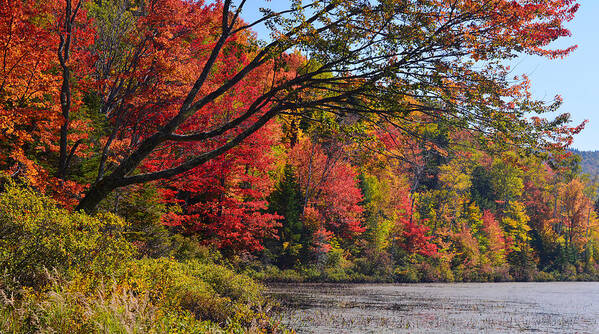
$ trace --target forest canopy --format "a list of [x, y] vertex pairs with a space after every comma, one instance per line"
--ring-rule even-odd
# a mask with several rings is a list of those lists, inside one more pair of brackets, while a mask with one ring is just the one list
[[[593, 253], [598, 241], [595, 183], [579, 175], [577, 160], [566, 150], [585, 124], [571, 124], [568, 114], [556, 114], [562, 98], [540, 102], [530, 93], [531, 81], [524, 75], [515, 74], [508, 64], [523, 54], [555, 59], [568, 56], [577, 46], [556, 50], [551, 43], [571, 34], [565, 27], [580, 7], [573, 0], [484, 0], [290, 1], [286, 11], [261, 10], [256, 21], [245, 21], [248, 1], [126, 0], [50, 0], [6, 0], [0, 6], [0, 169], [3, 174], [59, 201], [65, 208], [90, 214], [110, 212], [121, 216], [133, 226], [140, 251], [147, 256], [165, 255], [161, 233], [182, 235], [221, 251], [226, 257], [242, 257], [279, 268], [318, 268], [329, 278], [344, 272], [406, 280], [459, 280], [532, 279], [537, 272], [591, 273], [596, 271]], [[270, 30], [270, 38], [262, 39], [252, 29], [261, 24]]]

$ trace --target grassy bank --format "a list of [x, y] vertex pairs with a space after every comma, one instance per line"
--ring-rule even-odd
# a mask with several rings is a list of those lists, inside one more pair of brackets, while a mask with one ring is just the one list
[[190, 251], [193, 247], [182, 242], [179, 248], [170, 253], [174, 256], [152, 258], [140, 256], [139, 245], [132, 241], [131, 234], [134, 229], [121, 218], [110, 214], [85, 215], [61, 209], [51, 200], [28, 188], [9, 185], [0, 196], [0, 333], [271, 333], [282, 332], [277, 323], [270, 319], [270, 304], [263, 294], [263, 287], [246, 275], [239, 274], [204, 250]]

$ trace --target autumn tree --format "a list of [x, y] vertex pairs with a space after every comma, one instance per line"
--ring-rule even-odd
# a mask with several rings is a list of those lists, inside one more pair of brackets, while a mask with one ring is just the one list
[[584, 185], [579, 180], [574, 179], [563, 187], [560, 196], [560, 204], [561, 220], [558, 227], [558, 232], [563, 235], [566, 249], [571, 249], [580, 251], [585, 243], [590, 220], [589, 216], [591, 212], [590, 208], [592, 203], [586, 196], [584, 192]]
[[[90, 211], [111, 192], [120, 187], [167, 178], [184, 173], [229, 151], [277, 116], [286, 113], [306, 114], [309, 110], [320, 110], [339, 115], [379, 115], [376, 121], [396, 121], [415, 111], [425, 112], [441, 122], [478, 133], [493, 133], [498, 137], [533, 148], [547, 138], [546, 133], [568, 121], [566, 116], [552, 121], [529, 122], [525, 116], [528, 112], [543, 112], [547, 107], [528, 98], [526, 80], [508, 84], [508, 71], [498, 60], [509, 59], [523, 52], [554, 58], [567, 55], [573, 48], [553, 50], [546, 47], [553, 41], [570, 33], [562, 25], [572, 18], [579, 6], [570, 1], [543, 1], [533, 4], [503, 0], [479, 2], [411, 1], [360, 2], [346, 1], [295, 3], [283, 12], [265, 11], [259, 20], [247, 23], [240, 20], [246, 1], [235, 2], [228, 0], [205, 7], [202, 3], [190, 3], [173, 0], [156, 0], [141, 3], [138, 11], [137, 49], [156, 56], [150, 66], [163, 66], [171, 56], [180, 60], [189, 57], [176, 55], [179, 50], [195, 59], [186, 70], [194, 75], [179, 81], [176, 91], [181, 93], [162, 103], [146, 103], [147, 90], [127, 90], [135, 104], [121, 103], [117, 115], [157, 115], [144, 120], [144, 125], [154, 124], [133, 137], [130, 146], [107, 170], [102, 169], [77, 208]], [[243, 108], [232, 112], [232, 116], [209, 123], [201, 130], [184, 126], [205, 109], [240, 85], [254, 72], [265, 67], [273, 73], [271, 84]], [[272, 28], [273, 40], [247, 53], [247, 61], [227, 67], [228, 73], [218, 80], [212, 76], [231, 42], [260, 22]], [[216, 143], [203, 152], [164, 169], [144, 172], [137, 167], [154, 152], [165, 147], [190, 142]], [[309, 59], [295, 75], [279, 75], [291, 50], [299, 50]], [[127, 88], [127, 81], [114, 80], [122, 74], [109, 71], [106, 81], [117, 87]], [[136, 71], [141, 64], [138, 56], [124, 60], [124, 67]], [[200, 14], [206, 7], [215, 12], [215, 20], [208, 25]], [[193, 33], [207, 27], [211, 30], [206, 41]], [[130, 126], [127, 122], [119, 123], [116, 116], [114, 133], [122, 133], [121, 128]], [[159, 48], [172, 42], [176, 50]], [[159, 49], [146, 49], [145, 45], [156, 45]], [[110, 102], [110, 94], [99, 99]], [[188, 44], [189, 38], [198, 40]]]
[[52, 194], [65, 204], [72, 204], [73, 196], [82, 192], [82, 186], [71, 180], [66, 181], [66, 170], [75, 156], [83, 154], [77, 150], [87, 137], [88, 127], [85, 121], [80, 118], [73, 118], [73, 113], [78, 111], [82, 103], [82, 95], [87, 87], [85, 78], [92, 60], [86, 46], [93, 42], [93, 31], [81, 1], [73, 4], [70, 0], [42, 3], [32, 1], [6, 1], [0, 4], [0, 46], [2, 57], [0, 68], [0, 136], [2, 140], [2, 156], [0, 160], [0, 168], [14, 177], [21, 177], [40, 189]]
[[[197, 235], [202, 243], [216, 246], [227, 253], [243, 251], [255, 251], [264, 249], [262, 240], [274, 237], [279, 224], [277, 212], [266, 212], [268, 207], [268, 197], [273, 187], [273, 181], [270, 175], [274, 168], [272, 149], [277, 138], [276, 128], [267, 126], [256, 133], [230, 152], [211, 161], [178, 177], [160, 182], [164, 200], [180, 209], [165, 216], [164, 224], [180, 227], [185, 234]], [[164, 165], [172, 151], [161, 155], [147, 161], [155, 164]], [[202, 149], [190, 144], [182, 155], [191, 154]], [[152, 165], [146, 167], [149, 171], [156, 166]]]
[[57, 102], [57, 86], [58, 76], [50, 70], [56, 65], [55, 54], [57, 39], [50, 26], [51, 14], [55, 9], [51, 3], [37, 4], [33, 1], [3, 1], [0, 5], [0, 50], [2, 57], [0, 64], [0, 144], [2, 149], [0, 159], [1, 169], [15, 176], [19, 175], [24, 176], [37, 185], [43, 184], [43, 180], [49, 173], [41, 166], [35, 163], [31, 153], [49, 153], [56, 144], [56, 130], [60, 121]]
[[516, 278], [522, 280], [530, 280], [535, 264], [532, 255], [530, 244], [529, 245], [530, 237], [529, 232], [531, 229], [528, 224], [529, 218], [526, 213], [524, 205], [517, 201], [510, 201], [504, 210], [503, 215], [502, 222], [505, 233], [505, 237], [508, 250], [508, 259], [511, 265]]
[[389, 170], [382, 170], [377, 173], [367, 174], [363, 172], [360, 176], [360, 183], [362, 191], [364, 195], [363, 205], [364, 209], [364, 224], [366, 229], [365, 234], [368, 235], [368, 247], [379, 253], [385, 251], [390, 245], [393, 231], [397, 220], [400, 216], [406, 213], [401, 211], [404, 209], [401, 204], [404, 199], [397, 195], [401, 190], [401, 183], [398, 179], [398, 175]]
[[312, 231], [323, 229], [335, 235], [341, 240], [351, 240], [364, 231], [362, 224], [362, 218], [363, 208], [359, 205], [363, 198], [359, 185], [357, 172], [345, 156], [341, 148], [332, 148], [340, 143], [330, 142], [324, 147], [317, 143], [312, 143], [310, 139], [303, 137], [289, 155], [289, 163], [295, 166], [298, 174], [298, 180], [302, 193], [302, 215], [309, 208]]
[[404, 250], [410, 254], [418, 254], [428, 256], [433, 256], [437, 255], [438, 246], [431, 242], [431, 236], [427, 235], [429, 229], [427, 226], [418, 224], [410, 221], [404, 218], [402, 221], [402, 233], [399, 238], [400, 240], [399, 244]]
[[505, 263], [506, 247], [504, 234], [499, 223], [493, 214], [489, 211], [485, 210], [482, 216], [483, 224], [483, 228], [486, 238], [486, 242], [483, 243], [484, 249], [489, 259], [494, 266], [499, 266]]

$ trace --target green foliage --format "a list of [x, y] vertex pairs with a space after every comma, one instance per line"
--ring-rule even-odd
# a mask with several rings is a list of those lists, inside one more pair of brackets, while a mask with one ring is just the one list
[[398, 282], [407, 283], [416, 283], [421, 281], [421, 277], [417, 267], [413, 265], [406, 265], [408, 266], [397, 267], [394, 272], [395, 278]]
[[510, 242], [510, 249], [516, 252], [522, 251], [526, 249], [530, 240], [529, 232], [531, 229], [528, 224], [529, 218], [526, 213], [524, 205], [522, 203], [515, 201], [510, 201], [504, 213], [503, 223], [506, 235]]
[[299, 263], [301, 257], [305, 257], [307, 253], [309, 235], [301, 220], [303, 201], [302, 195], [293, 166], [289, 164], [285, 164], [282, 177], [269, 197], [269, 211], [283, 216], [279, 230], [277, 240], [271, 240], [267, 242], [267, 247], [272, 256], [280, 267], [285, 268], [291, 267]]
[[357, 258], [353, 261], [354, 265], [354, 270], [367, 276], [380, 278], [384, 280], [391, 278], [393, 271], [393, 266], [394, 264], [390, 254], [386, 252], [380, 252], [372, 249], [368, 249], [364, 252], [363, 257]]
[[104, 212], [111, 212], [121, 217], [129, 223], [126, 232], [127, 239], [135, 244], [139, 251], [141, 257], [146, 256], [155, 258], [163, 256], [170, 256], [178, 246], [167, 227], [162, 224], [162, 217], [169, 210], [172, 212], [176, 211], [176, 207], [168, 207], [162, 200], [160, 195], [156, 186], [151, 184], [128, 187], [115, 192], [102, 202], [99, 209]]
[[491, 175], [489, 174], [483, 166], [478, 166], [473, 169], [472, 175], [472, 181], [470, 191], [472, 200], [476, 202], [478, 206], [482, 209], [488, 209], [493, 210], [497, 207], [495, 202], [496, 198], [495, 194], [493, 190], [492, 179]]
[[156, 304], [176, 309], [181, 308], [190, 312], [197, 318], [223, 324], [229, 319], [235, 319], [248, 325], [257, 315], [255, 311], [265, 305], [265, 301], [261, 296], [262, 288], [248, 277], [236, 274], [233, 270], [215, 264], [196, 261], [182, 263], [164, 258], [160, 259], [144, 259], [132, 262], [120, 278], [122, 285], [140, 293], [148, 293], [150, 300]]
[[385, 250], [390, 244], [390, 236], [393, 225], [393, 212], [389, 212], [389, 203], [391, 199], [389, 185], [375, 176], [362, 173], [360, 176], [360, 185], [364, 196], [363, 205], [365, 211], [366, 233], [368, 240], [372, 243], [371, 247], [379, 252]]
[[497, 159], [493, 163], [489, 172], [491, 177], [491, 184], [494, 195], [496, 199], [506, 203], [510, 201], [515, 200], [521, 196], [524, 186], [521, 176], [522, 172], [514, 164], [502, 159]]
[[4, 274], [0, 283], [0, 332], [21, 333], [232, 333], [275, 331], [278, 325], [270, 320], [264, 310], [269, 309], [261, 286], [247, 276], [238, 274], [233, 270], [213, 262], [213, 253], [199, 247], [182, 247], [190, 242], [181, 237], [170, 237], [182, 246], [175, 252], [182, 257], [197, 257], [183, 262], [164, 257], [136, 259], [135, 246], [124, 237], [129, 224], [112, 214], [102, 213], [93, 216], [58, 208], [54, 201], [27, 187], [19, 187], [10, 182], [0, 194], [0, 267]]
[[127, 226], [127, 222], [116, 216], [108, 213], [91, 216], [81, 213], [71, 213], [64, 209], [58, 208], [53, 200], [40, 194], [28, 187], [18, 187], [13, 184], [7, 186], [4, 192], [0, 193], [0, 268], [12, 281], [4, 281], [6, 285], [28, 286], [38, 288], [46, 284], [46, 270], [56, 270], [62, 274], [78, 273], [88, 275], [101, 276], [115, 271], [135, 254], [134, 247], [126, 241], [123, 232]]

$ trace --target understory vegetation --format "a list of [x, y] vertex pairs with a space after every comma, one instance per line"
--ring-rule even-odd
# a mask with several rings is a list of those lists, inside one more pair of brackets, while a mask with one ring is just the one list
[[58, 207], [56, 202], [26, 187], [9, 184], [0, 195], [0, 265], [3, 271], [0, 283], [0, 332], [7, 333], [240, 333], [284, 332], [269, 316], [270, 304], [263, 295], [263, 287], [245, 275], [238, 274], [223, 262], [219, 263], [219, 257], [181, 237], [161, 257], [141, 257], [139, 244], [134, 243], [140, 236], [130, 225], [119, 217], [109, 214], [88, 215], [81, 213], [72, 213]]

